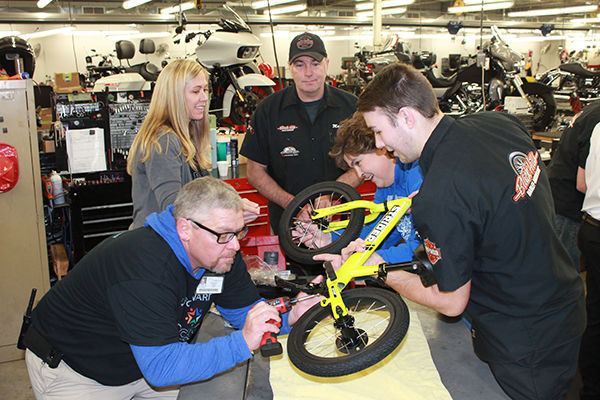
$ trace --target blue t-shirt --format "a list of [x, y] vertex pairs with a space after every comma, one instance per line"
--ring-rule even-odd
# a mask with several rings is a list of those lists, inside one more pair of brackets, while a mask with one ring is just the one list
[[[376, 252], [379, 255], [387, 262], [392, 263], [410, 261], [413, 257], [413, 251], [419, 244], [414, 227], [412, 214], [406, 214], [400, 221], [395, 228], [382, 243]], [[423, 178], [418, 161], [408, 164], [402, 164], [398, 158], [396, 161], [393, 185], [386, 187], [377, 189], [374, 196], [374, 203], [382, 203], [386, 201], [407, 197], [412, 193], [420, 188]], [[381, 213], [376, 220], [364, 226], [363, 230], [361, 231], [360, 238], [364, 239], [383, 216], [386, 213]], [[397, 245], [403, 238], [405, 243]]]

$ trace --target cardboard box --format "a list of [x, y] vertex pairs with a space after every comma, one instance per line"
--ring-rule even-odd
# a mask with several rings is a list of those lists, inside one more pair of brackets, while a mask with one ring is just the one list
[[[50, 108], [40, 108], [37, 113], [37, 114], [40, 119], [42, 125], [52, 125], [53, 121], [52, 114], [52, 109]], [[48, 127], [43, 127], [48, 129], [50, 128]]]
[[82, 90], [81, 84], [79, 80], [79, 72], [72, 72], [70, 73], [56, 73], [54, 81], [55, 81], [55, 87], [54, 89], [56, 93], [64, 93], [81, 92]]

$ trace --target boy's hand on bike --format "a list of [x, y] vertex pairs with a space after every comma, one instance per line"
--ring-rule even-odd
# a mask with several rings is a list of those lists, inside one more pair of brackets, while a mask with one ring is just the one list
[[[289, 314], [288, 319], [289, 325], [293, 325], [306, 311], [319, 302], [325, 297], [322, 296], [315, 296], [315, 297], [302, 301], [297, 302], [293, 307]], [[310, 282], [317, 284], [323, 281], [324, 277], [323, 275], [319, 275]], [[304, 292], [300, 292], [295, 298], [300, 298], [308, 295]]]
[[249, 311], [242, 331], [243, 336], [250, 350], [253, 351], [259, 348], [264, 333], [269, 331], [275, 333], [279, 333], [279, 328], [276, 324], [267, 322], [273, 320], [280, 322], [281, 318], [279, 313], [275, 307], [263, 302], [259, 302]]
[[328, 261], [332, 264], [333, 268], [337, 271], [346, 261], [351, 255], [357, 252], [365, 252], [365, 244], [364, 240], [360, 239], [356, 239], [341, 251], [341, 255], [329, 254], [328, 253], [318, 254], [313, 257], [314, 260], [323, 261]]
[[317, 249], [325, 246], [331, 243], [331, 233], [326, 233], [321, 231], [316, 224], [301, 222], [297, 221], [295, 229], [291, 233], [293, 240], [303, 244], [309, 248]]
[[311, 214], [313, 210], [318, 209], [326, 208], [331, 206], [331, 196], [327, 195], [323, 195], [313, 200], [310, 204], [306, 204], [300, 211], [296, 217], [300, 221], [309, 223], [312, 219], [311, 218]]

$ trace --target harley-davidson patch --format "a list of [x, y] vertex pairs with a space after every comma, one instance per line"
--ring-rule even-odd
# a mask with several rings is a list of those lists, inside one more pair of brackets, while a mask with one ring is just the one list
[[435, 264], [442, 258], [440, 249], [432, 242], [428, 239], [424, 239], [424, 245], [427, 255], [429, 259], [432, 264]]
[[278, 131], [283, 132], [292, 132], [299, 128], [298, 127], [298, 126], [291, 124], [293, 125], [281, 125], [276, 128]]
[[314, 41], [309, 37], [303, 37], [299, 39], [297, 43], [297, 48], [302, 50], [306, 50], [312, 48], [314, 44]]
[[287, 146], [289, 147], [285, 147], [280, 153], [281, 156], [284, 157], [294, 157], [298, 156], [300, 152], [294, 147], [292, 146]]
[[527, 154], [520, 152], [512, 152], [509, 156], [509, 162], [514, 171], [517, 175], [515, 182], [515, 194], [512, 200], [516, 202], [526, 195], [530, 197], [532, 196], [537, 184], [541, 170], [539, 166], [539, 153], [537, 152], [531, 151]]

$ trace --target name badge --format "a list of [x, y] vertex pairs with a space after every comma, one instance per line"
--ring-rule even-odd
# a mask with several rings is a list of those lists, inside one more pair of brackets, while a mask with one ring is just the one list
[[224, 277], [220, 276], [205, 276], [201, 278], [201, 279], [199, 284], [196, 289], [196, 294], [203, 294], [207, 293], [214, 294], [220, 294], [222, 291]]

